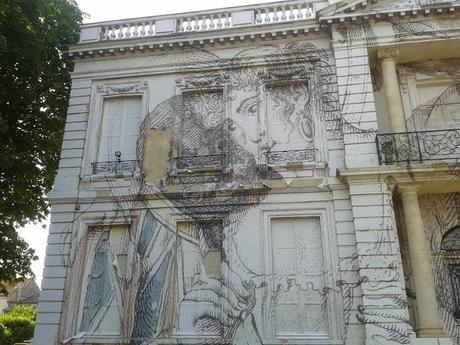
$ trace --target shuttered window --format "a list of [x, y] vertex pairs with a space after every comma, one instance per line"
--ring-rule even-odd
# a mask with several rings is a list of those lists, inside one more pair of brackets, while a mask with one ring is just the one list
[[136, 149], [141, 121], [141, 97], [131, 96], [127, 97], [116, 97], [104, 99], [103, 106], [102, 123], [100, 133], [97, 161], [101, 162], [106, 161], [112, 161], [116, 159], [115, 152], [119, 151], [123, 161], [136, 159]]
[[272, 287], [276, 302], [274, 324], [275, 336], [279, 338], [288, 337], [325, 337], [329, 334], [326, 296], [324, 289], [326, 285], [325, 281], [324, 262], [320, 221], [318, 217], [271, 218], [272, 248], [272, 268], [273, 276]]

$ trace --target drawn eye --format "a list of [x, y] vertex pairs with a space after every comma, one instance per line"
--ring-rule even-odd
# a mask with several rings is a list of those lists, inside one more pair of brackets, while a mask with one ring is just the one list
[[254, 104], [247, 109], [247, 113], [248, 112], [252, 114], [255, 114], [257, 111], [257, 107], [258, 103], [256, 103]]
[[257, 113], [257, 112], [259, 101], [257, 96], [256, 96], [245, 99], [241, 102], [236, 111], [240, 114], [244, 114], [252, 116]]

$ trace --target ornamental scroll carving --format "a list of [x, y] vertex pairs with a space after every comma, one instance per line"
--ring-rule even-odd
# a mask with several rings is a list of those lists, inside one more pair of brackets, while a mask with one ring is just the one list
[[104, 94], [110, 95], [114, 94], [135, 93], [141, 92], [148, 88], [148, 86], [147, 82], [138, 82], [136, 83], [113, 84], [100, 85], [97, 87], [97, 91]]
[[176, 86], [181, 89], [190, 89], [194, 90], [207, 89], [222, 89], [230, 77], [224, 73], [219, 73], [217, 74], [209, 74], [197, 76], [189, 76], [176, 79]]

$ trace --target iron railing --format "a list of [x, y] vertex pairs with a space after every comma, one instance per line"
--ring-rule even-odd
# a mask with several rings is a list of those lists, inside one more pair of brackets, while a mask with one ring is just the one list
[[316, 155], [317, 149], [304, 149], [300, 150], [296, 150], [274, 151], [269, 151], [264, 153], [266, 157], [267, 164], [277, 164], [299, 162], [316, 162]]
[[224, 164], [225, 155], [221, 154], [214, 155], [205, 155], [189, 156], [175, 157], [175, 164], [177, 169], [191, 169], [193, 170], [203, 168], [223, 168]]
[[421, 163], [429, 161], [460, 160], [460, 129], [448, 129], [444, 130], [419, 131], [383, 134], [377, 134], [376, 140], [379, 163], [381, 165], [386, 165], [402, 163]]
[[114, 160], [116, 161], [96, 162], [92, 163], [92, 168], [93, 174], [108, 173], [113, 173], [117, 174], [126, 172], [127, 173], [133, 173], [137, 170], [138, 164], [138, 160]]

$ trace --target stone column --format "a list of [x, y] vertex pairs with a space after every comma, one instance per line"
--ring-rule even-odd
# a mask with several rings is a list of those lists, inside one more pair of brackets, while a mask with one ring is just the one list
[[395, 48], [384, 48], [378, 50], [378, 57], [381, 62], [383, 82], [383, 86], [385, 94], [387, 109], [388, 110], [391, 127], [393, 133], [401, 132], [405, 132], [406, 128], [404, 110], [400, 92], [399, 84], [396, 69], [396, 63], [395, 59], [399, 54], [399, 50]]
[[408, 241], [412, 279], [416, 296], [417, 308], [417, 326], [416, 328], [417, 336], [423, 338], [430, 338], [445, 337], [446, 335], [442, 329], [440, 318], [437, 305], [432, 271], [431, 252], [428, 241], [425, 236], [422, 219], [417, 196], [418, 186], [414, 185], [405, 185], [400, 187], [400, 194], [402, 199], [406, 229]]

